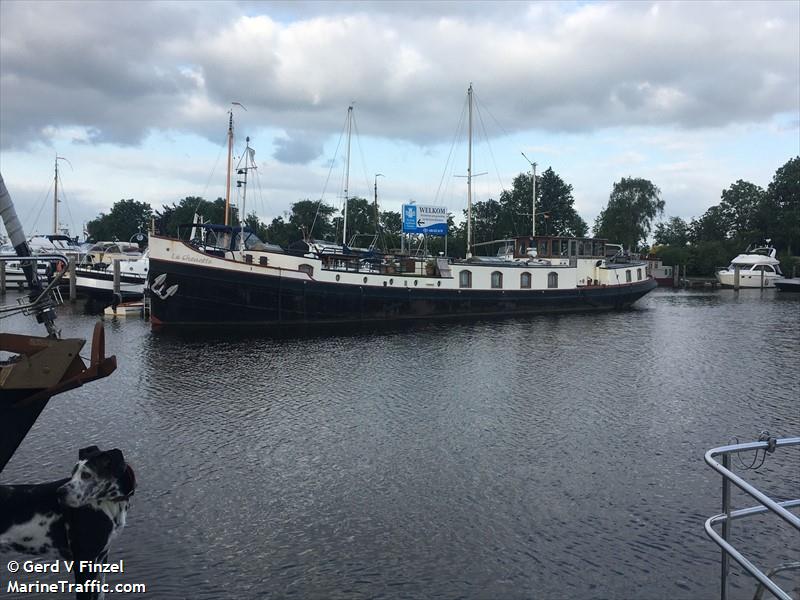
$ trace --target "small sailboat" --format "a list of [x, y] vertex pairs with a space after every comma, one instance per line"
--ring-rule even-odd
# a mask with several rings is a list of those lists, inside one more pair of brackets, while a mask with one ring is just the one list
[[[59, 171], [59, 161], [68, 161], [63, 157], [56, 155], [54, 163], [53, 196], [53, 218], [52, 233], [35, 235], [31, 236], [27, 241], [30, 252], [34, 255], [58, 255], [63, 256], [68, 260], [74, 257], [77, 264], [82, 258], [84, 253], [77, 241], [68, 235], [68, 229], [60, 227], [59, 212], [59, 184], [60, 180]], [[6, 261], [5, 280], [7, 285], [16, 285], [21, 289], [27, 286], [21, 263], [16, 261]], [[37, 264], [37, 270], [41, 279], [49, 279], [59, 267], [60, 263], [43, 261]], [[3, 245], [0, 249], [0, 255], [10, 256], [14, 254], [13, 248]]]

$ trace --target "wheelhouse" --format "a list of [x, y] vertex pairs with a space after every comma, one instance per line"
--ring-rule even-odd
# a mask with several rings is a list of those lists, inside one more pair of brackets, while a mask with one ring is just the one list
[[581, 238], [554, 236], [538, 236], [534, 237], [527, 236], [514, 239], [514, 258], [524, 258], [534, 255], [540, 258], [601, 258], [606, 256], [606, 250], [607, 240], [598, 238]]

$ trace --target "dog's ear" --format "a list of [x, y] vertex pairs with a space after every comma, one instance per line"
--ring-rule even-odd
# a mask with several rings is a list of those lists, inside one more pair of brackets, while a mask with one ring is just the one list
[[126, 464], [124, 481], [125, 485], [123, 492], [125, 495], [130, 496], [134, 494], [136, 487], [136, 481], [135, 474], [133, 470], [130, 466]]
[[125, 472], [126, 464], [122, 451], [115, 448], [104, 453], [106, 458], [109, 462], [111, 472], [120, 477]]
[[105, 453], [105, 457], [110, 461], [111, 472], [117, 477], [122, 485], [121, 492], [126, 496], [132, 496], [136, 487], [136, 479], [133, 469], [126, 462], [122, 452], [118, 449], [112, 449]]
[[84, 460], [89, 458], [94, 455], [98, 454], [100, 451], [98, 447], [93, 445], [79, 450], [79, 460]]

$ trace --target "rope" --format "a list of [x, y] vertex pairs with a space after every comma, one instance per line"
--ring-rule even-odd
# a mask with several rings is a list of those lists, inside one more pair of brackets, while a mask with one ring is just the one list
[[450, 166], [450, 162], [452, 157], [464, 123], [467, 111], [468, 101], [465, 99], [453, 138], [448, 156], [446, 161], [444, 170], [433, 203], [438, 204], [442, 201], [440, 197], [440, 193]]
[[[38, 225], [38, 221], [50, 195], [50, 191], [49, 189], [47, 195], [44, 199], [41, 204], [35, 220], [34, 220], [28, 235], [34, 235], [36, 231], [36, 226]], [[52, 186], [49, 188], [52, 189]]]
[[330, 163], [328, 174], [326, 178], [322, 193], [317, 204], [317, 211], [315, 212], [315, 216], [308, 234], [310, 236], [314, 229], [315, 224], [319, 214], [319, 209], [324, 198], [331, 176], [333, 168], [342, 140], [347, 121], [347, 118], [346, 118], [338, 141], [336, 147], [333, 158]]
[[475, 105], [479, 120], [490, 155], [498, 180], [501, 190], [505, 191], [506, 187], [501, 178], [499, 170], [489, 140], [479, 103], [476, 98]]
[[[763, 466], [765, 462], [767, 453], [773, 454], [776, 448], [777, 438], [770, 435], [768, 431], [762, 431], [759, 436], [758, 441], [767, 442], [767, 448], [763, 449], [756, 449], [752, 462], [748, 466], [740, 457], [741, 452], [736, 452], [735, 455], [741, 469], [744, 470], [757, 470]], [[733, 438], [735, 444], [739, 444], [738, 436]], [[759, 454], [761, 454], [760, 463], [759, 460]]]
[[[194, 210], [196, 214], [207, 193], [210, 183], [211, 179], [215, 172], [217, 167], [224, 147], [221, 144], [220, 147], [217, 158], [204, 188], [203, 192], [199, 198]], [[227, 141], [227, 133], [225, 138]]]
[[[69, 214], [70, 222], [73, 232], [77, 231], [77, 228], [75, 226], [74, 218], [73, 218], [69, 204], [67, 201], [67, 196], [65, 188], [62, 179], [59, 174], [59, 183], [60, 183], [64, 200], [64, 205], [66, 206], [68, 214]], [[53, 233], [59, 233], [58, 231]]]
[[[42, 210], [48, 199], [52, 190], [53, 186], [53, 181], [50, 181], [49, 186], [43, 199], [39, 200], [41, 201], [39, 212], [36, 219], [29, 230], [30, 231], [34, 229]], [[26, 218], [20, 222], [27, 224], [30, 223], [29, 218], [33, 213], [36, 207], [35, 203], [31, 205], [31, 206], [28, 212], [25, 217]]]

